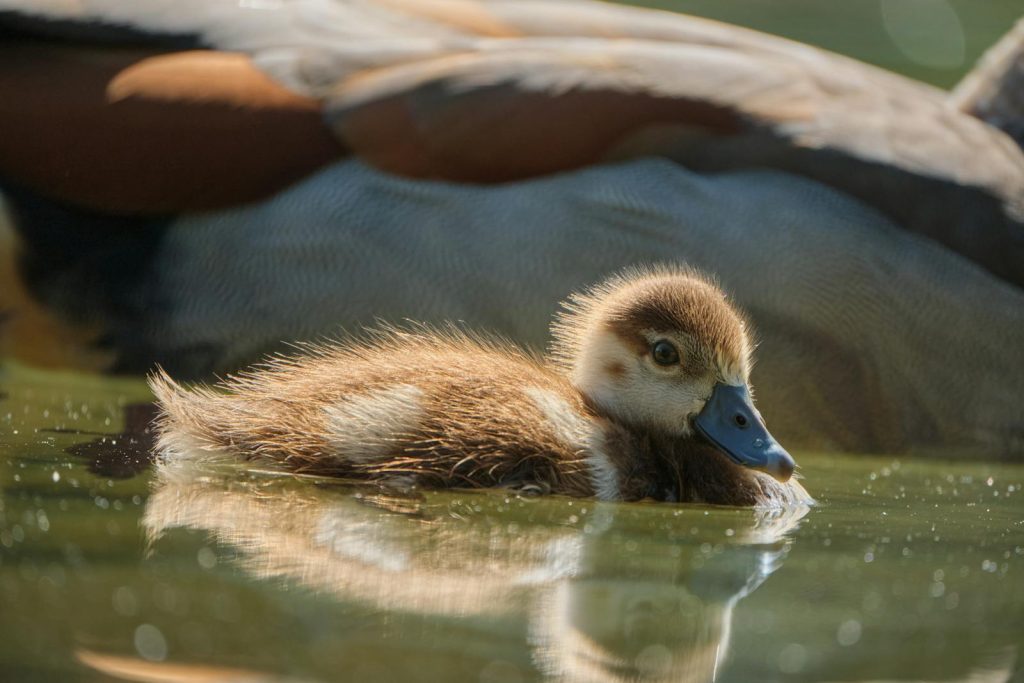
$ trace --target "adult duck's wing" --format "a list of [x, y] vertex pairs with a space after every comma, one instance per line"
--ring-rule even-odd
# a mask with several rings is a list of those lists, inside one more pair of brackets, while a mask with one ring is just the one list
[[[0, 0], [0, 177], [9, 191], [13, 185], [74, 206], [109, 214], [177, 214], [218, 208], [263, 199], [347, 152], [323, 121], [323, 100], [305, 93], [366, 69], [446, 53], [466, 30], [474, 35], [500, 33], [467, 3], [413, 3], [407, 8], [375, 2], [227, 2], [223, 0], [129, 3], [104, 0]], [[457, 24], [453, 29], [430, 19], [431, 13]], [[428, 14], [410, 17], [409, 7]], [[279, 78], [273, 81], [255, 62]], [[303, 86], [289, 90], [282, 82]]]
[[[124, 25], [158, 33], [188, 35], [212, 48], [246, 53], [254, 63], [290, 89], [327, 103], [342, 139], [353, 142], [346, 118], [361, 118], [359, 132], [371, 135], [359, 148], [398, 172], [442, 176], [464, 174], [469, 179], [504, 179], [530, 176], [554, 166], [553, 150], [568, 164], [584, 165], [651, 121], [683, 124], [699, 130], [735, 131], [738, 117], [749, 127], [769, 130], [796, 148], [832, 150], [917, 173], [979, 187], [1023, 204], [1024, 160], [1009, 151], [1002, 136], [969, 117], [949, 112], [942, 91], [831, 53], [754, 31], [699, 18], [583, 0], [155, 0], [130, 4], [115, 0], [0, 0], [0, 8], [37, 16]], [[490, 150], [514, 135], [496, 135], [489, 112], [496, 109], [505, 130], [516, 132], [516, 144], [537, 140], [544, 147], [522, 168]], [[567, 120], [576, 126], [599, 128], [574, 152], [551, 149], [559, 140], [551, 128]], [[462, 133], [482, 137], [487, 163], [459, 162]], [[396, 131], [394, 116], [375, 117], [357, 112], [381, 113], [380, 101], [405, 95], [406, 119]], [[417, 161], [381, 151], [380, 137], [419, 155]], [[451, 124], [478, 114], [483, 116], [451, 131]], [[506, 106], [525, 117], [504, 116]], [[515, 158], [535, 151], [530, 145]]]
[[[319, 102], [288, 91], [251, 66], [243, 55], [207, 51], [167, 53], [146, 47], [116, 48], [22, 43], [0, 45], [0, 92], [18, 94], [0, 104], [0, 174], [43, 194], [87, 208], [114, 213], [175, 213], [223, 207], [267, 197], [345, 152], [323, 125]], [[39, 78], [45, 71], [46, 83], [39, 88]]]
[[[129, 4], [114, 0], [0, 0], [0, 6], [78, 20], [95, 20], [152, 31], [196, 36], [201, 43], [249, 56], [203, 54], [162, 56], [166, 74], [195, 59], [194, 73], [223, 73], [227, 81], [243, 79], [217, 60], [226, 60], [249, 79], [253, 63], [305, 100], [288, 101], [308, 114], [323, 106], [328, 124], [343, 146], [380, 167], [399, 174], [473, 182], [508, 181], [577, 168], [605, 160], [648, 155], [668, 156], [694, 169], [712, 171], [765, 166], [803, 175], [849, 193], [893, 218], [906, 229], [928, 235], [1009, 280], [1024, 286], [1024, 154], [1005, 133], [952, 106], [942, 91], [815, 48], [707, 20], [578, 0], [156, 0]], [[298, 142], [251, 143], [266, 169], [307, 169], [342, 150], [329, 148], [315, 129], [311, 121], [278, 129], [292, 131]], [[132, 97], [165, 90], [158, 66], [138, 67]], [[257, 173], [225, 170], [218, 175], [250, 188]], [[190, 83], [169, 99], [188, 102]], [[301, 157], [306, 143], [313, 161]]]
[[244, 54], [198, 49], [197, 37], [182, 33], [149, 34], [132, 28], [53, 19], [9, 12], [0, 14], [0, 175], [7, 191], [26, 190], [85, 209], [114, 214], [169, 214], [223, 207], [264, 198], [345, 153], [336, 139], [323, 125], [322, 106], [318, 100], [289, 90], [258, 70]]
[[[731, 27], [724, 33], [713, 22], [665, 15], [665, 28], [612, 39], [603, 36], [492, 38], [444, 55], [377, 68], [340, 79], [331, 87], [305, 86], [326, 98], [331, 125], [350, 148], [375, 164], [396, 173], [468, 181], [505, 181], [574, 168], [604, 160], [650, 155], [667, 156], [693, 169], [712, 172], [761, 167], [803, 175], [847, 193], [886, 214], [906, 229], [935, 239], [1017, 285], [1024, 285], [1024, 153], [1004, 132], [950, 106], [943, 91], [819, 50]], [[670, 26], [679, 26], [678, 40], [670, 40]], [[704, 39], [700, 26], [713, 27]]]
[[[123, 83], [121, 100], [154, 99], [189, 103], [194, 84], [180, 74], [193, 59], [192, 74], [219, 73], [227, 83], [252, 79], [253, 63], [306, 100], [288, 100], [308, 115], [323, 105], [328, 123], [344, 147], [387, 170], [405, 175], [475, 182], [507, 181], [577, 168], [603, 160], [660, 154], [702, 171], [768, 166], [805, 176], [849, 193], [893, 218], [907, 229], [928, 235], [1016, 284], [1024, 284], [1024, 154], [1005, 133], [949, 105], [943, 92], [822, 50], [707, 20], [578, 0], [155, 0], [129, 4], [114, 0], [0, 0], [0, 7], [70, 19], [100, 21], [151, 31], [193, 35], [206, 45], [247, 54], [249, 59], [212, 53], [162, 55], [157, 63], [134, 64], [107, 83]], [[207, 156], [229, 162], [219, 176], [250, 189], [263, 168], [273, 185], [273, 170], [289, 169], [306, 143], [314, 160], [295, 163], [300, 172], [341, 151], [327, 147], [312, 121], [281, 127], [260, 142], [245, 138], [249, 156], [219, 150]], [[226, 119], [224, 142], [236, 141], [239, 131]], [[167, 98], [166, 83], [187, 83]], [[291, 144], [282, 129], [299, 138]]]

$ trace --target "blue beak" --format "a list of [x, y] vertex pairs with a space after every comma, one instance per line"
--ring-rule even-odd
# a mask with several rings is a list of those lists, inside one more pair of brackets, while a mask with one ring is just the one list
[[735, 386], [718, 383], [714, 388], [711, 397], [695, 420], [696, 430], [740, 465], [765, 472], [780, 482], [787, 482], [792, 475], [796, 465], [794, 460], [769, 433], [759, 413], [754, 406], [747, 385]]

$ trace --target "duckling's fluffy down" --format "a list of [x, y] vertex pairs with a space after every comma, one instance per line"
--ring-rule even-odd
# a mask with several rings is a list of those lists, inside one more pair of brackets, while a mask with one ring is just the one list
[[213, 387], [183, 388], [159, 370], [149, 380], [161, 407], [159, 448], [169, 459], [228, 451], [300, 472], [446, 486], [486, 486], [543, 483], [570, 495], [594, 495], [584, 460], [593, 429], [593, 416], [565, 378], [537, 358], [501, 340], [476, 337], [451, 329], [440, 332], [423, 329], [408, 331], [392, 329], [372, 333], [357, 343], [302, 345], [298, 355], [275, 357], [253, 370], [227, 379]]
[[663, 442], [631, 431], [593, 412], [557, 365], [550, 365], [504, 341], [473, 336], [451, 329], [442, 332], [422, 329], [376, 331], [360, 342], [302, 345], [297, 355], [276, 357], [246, 373], [228, 378], [214, 387], [183, 388], [159, 370], [149, 380], [160, 406], [158, 450], [165, 462], [236, 456], [287, 470], [397, 484], [436, 487], [508, 487], [617, 500], [655, 499], [737, 505], [793, 505], [811, 500], [796, 480], [782, 485], [766, 475], [737, 466], [712, 447], [699, 441]]

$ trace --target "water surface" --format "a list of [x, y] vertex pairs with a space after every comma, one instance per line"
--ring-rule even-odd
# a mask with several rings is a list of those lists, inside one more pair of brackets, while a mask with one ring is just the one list
[[155, 472], [148, 460], [146, 389], [140, 381], [91, 379], [7, 368], [0, 411], [0, 669], [11, 681], [180, 680], [320, 681], [339, 680], [663, 680], [732, 681], [1022, 680], [1020, 644], [1024, 638], [1024, 466], [798, 453], [808, 488], [821, 502], [812, 509], [772, 513], [661, 504], [616, 505], [556, 498], [522, 498], [501, 492], [402, 494], [230, 468], [220, 472]]

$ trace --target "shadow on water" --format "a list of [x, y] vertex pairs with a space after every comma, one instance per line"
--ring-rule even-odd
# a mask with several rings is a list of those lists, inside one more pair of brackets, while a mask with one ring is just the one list
[[123, 408], [124, 427], [121, 433], [113, 434], [63, 428], [44, 429], [43, 432], [62, 433], [97, 437], [91, 440], [66, 447], [65, 452], [84, 461], [89, 472], [97, 476], [115, 479], [129, 479], [143, 472], [152, 465], [154, 456], [154, 444], [153, 421], [158, 411], [154, 403], [129, 404]]

